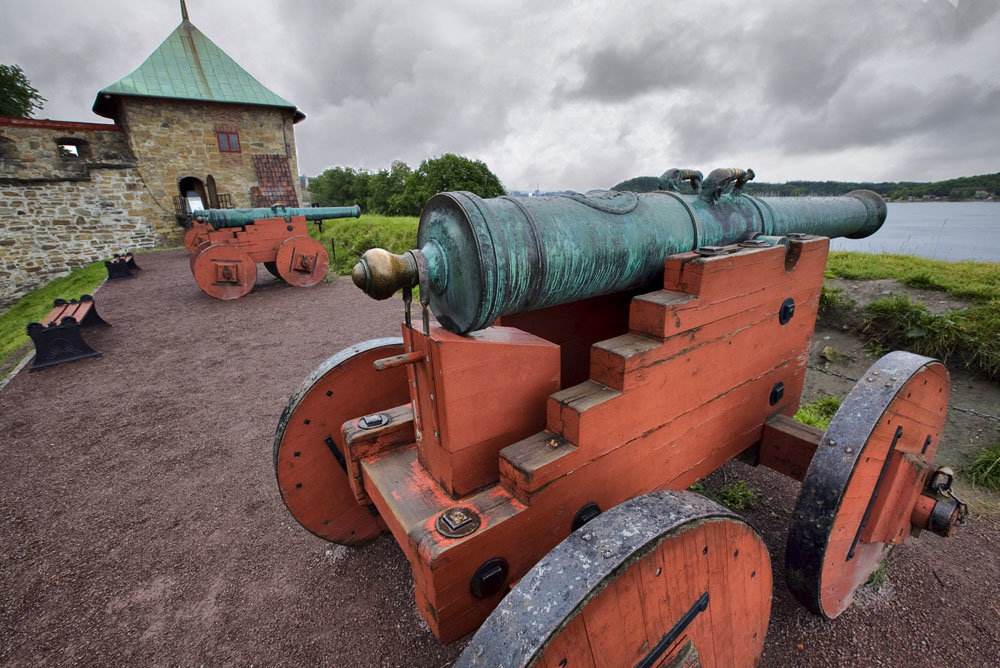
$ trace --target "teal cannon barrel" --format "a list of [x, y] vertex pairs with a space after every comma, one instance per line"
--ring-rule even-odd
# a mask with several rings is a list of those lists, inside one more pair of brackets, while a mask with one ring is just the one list
[[328, 207], [288, 208], [281, 206], [275, 206], [267, 208], [233, 209], [208, 209], [197, 212], [196, 217], [208, 223], [215, 229], [241, 227], [253, 224], [255, 220], [278, 217], [283, 217], [289, 220], [293, 216], [303, 216], [309, 221], [319, 221], [329, 219], [353, 217], [358, 218], [360, 214], [360, 207], [356, 205], [348, 207]]
[[687, 195], [669, 191], [641, 193], [607, 191], [532, 198], [502, 197], [484, 200], [469, 192], [444, 192], [430, 199], [423, 210], [418, 229], [418, 249], [397, 256], [378, 248], [367, 251], [351, 273], [355, 284], [375, 299], [386, 299], [401, 288], [419, 284], [421, 301], [428, 304], [439, 322], [451, 332], [462, 333], [484, 328], [500, 317], [626, 290], [649, 282], [661, 272], [666, 256], [703, 247], [734, 244], [758, 236], [782, 236], [792, 233], [838, 237], [862, 238], [876, 232], [884, 221], [887, 207], [879, 194], [861, 189], [839, 197], [795, 198], [759, 198], [741, 194], [749, 170], [717, 170], [695, 185], [701, 194]]

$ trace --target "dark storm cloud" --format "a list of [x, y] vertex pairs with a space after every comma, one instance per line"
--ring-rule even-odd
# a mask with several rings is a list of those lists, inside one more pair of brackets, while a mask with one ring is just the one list
[[[729, 22], [721, 17], [719, 4], [710, 3], [694, 16], [668, 29], [655, 25], [644, 38], [631, 44], [587, 45], [575, 56], [580, 75], [571, 74], [555, 91], [561, 103], [581, 100], [622, 109], [659, 102], [656, 116], [676, 165], [724, 159], [727, 154], [757, 153], [790, 156], [842, 152], [852, 148], [897, 147], [910, 141], [936, 146], [943, 152], [975, 144], [997, 128], [998, 49], [987, 42], [1000, 34], [999, 3], [991, 0], [964, 0], [956, 6], [946, 0], [888, 0], [884, 2], [776, 2], [747, 5]], [[667, 10], [649, 17], [653, 25], [670, 19]], [[668, 66], [682, 62], [692, 64], [686, 70]]]
[[711, 59], [705, 56], [706, 49], [702, 33], [690, 22], [679, 20], [673, 22], [669, 31], [658, 27], [637, 43], [615, 43], [604, 46], [591, 53], [578, 54], [585, 77], [578, 86], [561, 91], [569, 98], [580, 98], [606, 102], [622, 102], [652, 91], [663, 91], [689, 86], [708, 74]]
[[937, 82], [932, 90], [922, 90], [910, 84], [889, 84], [879, 90], [856, 90], [845, 93], [836, 105], [830, 105], [823, 113], [790, 120], [784, 124], [778, 140], [790, 152], [820, 152], [862, 146], [885, 146], [910, 135], [938, 135], [937, 139], [966, 135], [971, 138], [979, 138], [991, 128], [995, 130], [1000, 116], [1000, 81], [985, 87], [963, 75], [956, 75]]
[[[589, 0], [541, 3], [518, 0], [488, 3], [447, 0], [420, 3], [373, 0], [247, 2], [243, 0], [187, 0], [192, 22], [266, 86], [296, 104], [308, 117], [296, 127], [301, 172], [312, 175], [333, 164], [378, 169], [399, 158], [414, 166], [424, 158], [452, 151], [486, 161], [509, 187], [586, 189], [674, 166], [705, 168], [746, 160], [768, 178], [945, 178], [963, 173], [995, 171], [1000, 145], [996, 96], [1000, 73], [1000, 0], [763, 0], [756, 2], [641, 0], [621, 4]], [[176, 0], [82, 2], [73, 0], [20, 3], [8, 2], [0, 27], [0, 62], [18, 62], [49, 102], [41, 117], [96, 121], [89, 110], [97, 91], [135, 69], [181, 20]]]

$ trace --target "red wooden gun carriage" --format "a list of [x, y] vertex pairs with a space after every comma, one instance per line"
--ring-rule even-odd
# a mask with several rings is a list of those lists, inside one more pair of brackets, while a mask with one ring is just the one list
[[[320, 538], [355, 546], [390, 531], [412, 564], [416, 605], [439, 640], [450, 642], [478, 629], [457, 666], [747, 666], [758, 662], [768, 625], [772, 590], [772, 560], [758, 533], [737, 515], [686, 488], [738, 455], [803, 482], [785, 553], [786, 579], [797, 599], [819, 616], [839, 616], [889, 549], [924, 529], [945, 535], [964, 518], [964, 506], [950, 494], [950, 473], [933, 466], [948, 403], [948, 374], [940, 362], [901, 351], [877, 361], [847, 397], [825, 433], [792, 421], [801, 393], [831, 236], [868, 236], [882, 225], [887, 210], [879, 195], [865, 190], [834, 198], [752, 198], [741, 192], [752, 171], [716, 170], [703, 182], [698, 171], [670, 170], [663, 191], [483, 200], [469, 193], [442, 193], [429, 200], [420, 220], [417, 249], [401, 255], [369, 250], [355, 268], [354, 281], [375, 299], [404, 291], [402, 337], [367, 341], [342, 351], [318, 367], [291, 398], [277, 428], [273, 459], [282, 498], [297, 521]], [[410, 320], [410, 288], [420, 285], [421, 322]], [[696, 194], [680, 194], [679, 180], [691, 180]]]
[[184, 243], [189, 252], [192, 272], [199, 287], [210, 296], [225, 300], [240, 298], [251, 291], [257, 279], [256, 263], [263, 263], [268, 272], [294, 286], [310, 286], [322, 281], [329, 268], [329, 257], [321, 243], [308, 235], [307, 221], [361, 216], [359, 207], [326, 207], [291, 209], [279, 205], [266, 209], [214, 209], [198, 211], [184, 237]]

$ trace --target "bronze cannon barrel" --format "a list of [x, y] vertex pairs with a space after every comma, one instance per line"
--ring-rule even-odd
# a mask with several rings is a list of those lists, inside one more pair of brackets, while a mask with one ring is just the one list
[[662, 271], [666, 256], [703, 247], [733, 244], [759, 235], [780, 236], [792, 233], [858, 238], [873, 234], [884, 222], [887, 207], [879, 194], [862, 189], [839, 197], [791, 198], [759, 198], [741, 194], [738, 188], [726, 194], [721, 186], [707, 194], [685, 195], [675, 192], [636, 193], [608, 191], [534, 198], [502, 197], [484, 200], [469, 192], [446, 192], [433, 196], [423, 209], [418, 230], [418, 249], [398, 256], [376, 248], [366, 252], [351, 274], [356, 284], [372, 297], [384, 300], [403, 287], [421, 284], [421, 301], [427, 300], [438, 321], [451, 332], [462, 333], [487, 327], [499, 317], [626, 290], [645, 284]]
[[209, 209], [198, 211], [195, 216], [207, 222], [214, 228], [218, 229], [248, 226], [256, 220], [267, 218], [282, 217], [289, 219], [293, 216], [303, 216], [309, 221], [317, 221], [329, 219], [352, 217], [360, 217], [360, 207], [356, 205], [348, 207], [323, 207], [289, 208], [278, 205], [268, 208], [230, 209]]

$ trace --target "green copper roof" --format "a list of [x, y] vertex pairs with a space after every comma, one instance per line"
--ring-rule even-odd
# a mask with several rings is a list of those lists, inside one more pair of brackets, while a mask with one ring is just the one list
[[111, 103], [114, 96], [143, 96], [271, 106], [289, 108], [295, 111], [295, 122], [305, 119], [305, 115], [296, 109], [294, 105], [263, 86], [192, 24], [184, 17], [183, 21], [137, 69], [119, 81], [98, 92], [93, 109], [98, 115], [111, 118], [114, 107]]

